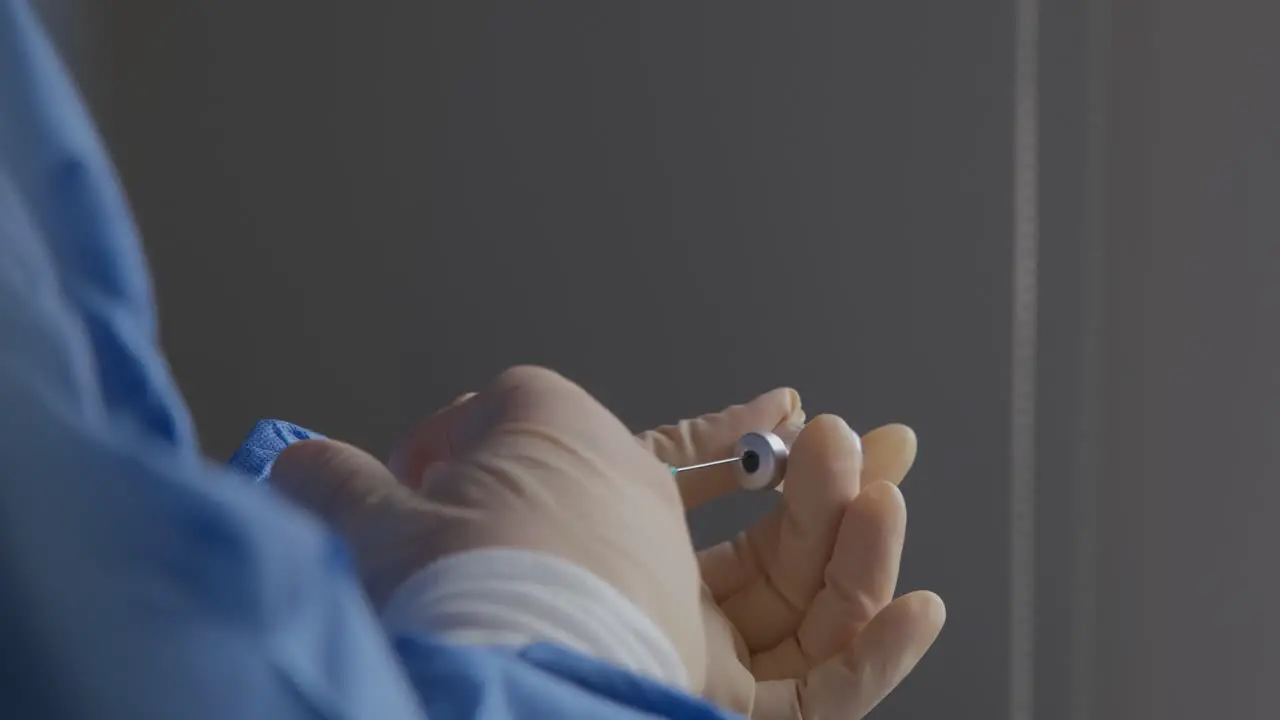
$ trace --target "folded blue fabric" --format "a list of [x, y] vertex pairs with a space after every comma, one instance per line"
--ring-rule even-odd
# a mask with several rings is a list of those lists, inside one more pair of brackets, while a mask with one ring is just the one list
[[272, 466], [280, 453], [291, 444], [308, 439], [323, 439], [325, 436], [285, 421], [265, 419], [257, 422], [240, 447], [232, 457], [228, 464], [233, 468], [251, 477], [258, 482], [264, 481], [269, 477]]

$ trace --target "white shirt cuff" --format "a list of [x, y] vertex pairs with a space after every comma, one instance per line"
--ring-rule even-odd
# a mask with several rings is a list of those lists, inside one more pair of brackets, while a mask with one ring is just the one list
[[541, 642], [556, 644], [682, 689], [688, 689], [688, 674], [672, 642], [646, 613], [597, 575], [562, 558], [545, 553], [506, 548], [486, 548], [447, 556], [416, 572], [394, 592], [383, 614], [383, 624], [390, 634], [431, 634], [453, 643], [518, 647]]

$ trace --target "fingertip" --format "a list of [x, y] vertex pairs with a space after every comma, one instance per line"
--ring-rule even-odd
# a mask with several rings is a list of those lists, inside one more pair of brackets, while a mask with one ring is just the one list
[[916, 437], [916, 433], [912, 427], [903, 423], [888, 423], [877, 428], [878, 431], [893, 432], [901, 433], [909, 437], [914, 441]]
[[934, 634], [935, 638], [945, 624], [947, 617], [947, 609], [945, 603], [939, 595], [930, 591], [917, 591], [905, 596], [911, 601], [915, 614], [928, 621], [928, 625], [935, 628]]
[[789, 498], [788, 503], [803, 516], [817, 522], [820, 517], [836, 523], [843, 516], [847, 503], [855, 499], [860, 490], [863, 459], [859, 437], [842, 418], [834, 415], [820, 415], [807, 424], [796, 439], [789, 453], [783, 487], [784, 496]]
[[469, 445], [474, 444], [494, 428], [505, 423], [528, 423], [572, 429], [586, 437], [597, 437], [600, 429], [607, 427], [605, 435], [613, 435], [613, 425], [625, 430], [625, 426], [584, 387], [554, 370], [535, 365], [519, 365], [504, 371], [485, 391], [462, 406], [467, 409], [466, 419], [459, 433], [470, 437]]
[[358, 447], [337, 440], [316, 438], [296, 442], [285, 448], [277, 457], [272, 466], [271, 476], [304, 474], [340, 466], [366, 466], [375, 467], [386, 473], [386, 467], [373, 456]]
[[485, 415], [493, 415], [488, 422], [496, 422], [498, 417], [521, 417], [532, 412], [534, 407], [564, 405], [566, 398], [572, 398], [574, 406], [582, 398], [590, 398], [589, 393], [581, 386], [555, 370], [536, 365], [516, 365], [505, 370], [492, 381], [481, 395], [476, 404], [486, 406]]
[[928, 591], [917, 591], [898, 598], [878, 613], [844, 654], [844, 661], [856, 673], [870, 671], [879, 676], [876, 683], [881, 689], [880, 698], [898, 685], [904, 677], [913, 670], [936, 640], [945, 621], [945, 606], [937, 595]]
[[905, 511], [905, 499], [899, 487], [894, 483], [886, 481], [877, 481], [863, 489], [863, 493], [867, 496], [867, 500], [881, 506], [891, 505], [900, 507]]
[[794, 424], [802, 424], [805, 418], [805, 414], [800, 393], [792, 387], [783, 387], [775, 391], [783, 396], [783, 406], [786, 410], [786, 422]]
[[914, 449], [918, 448], [918, 435], [914, 429], [909, 425], [898, 423], [890, 426], [898, 428], [909, 437], [911, 447]]
[[862, 439], [847, 423], [842, 417], [830, 414], [822, 414], [807, 423], [796, 437], [795, 444], [795, 453], [802, 456], [814, 452], [830, 453], [832, 452], [845, 453], [852, 451], [860, 460], [863, 453]]
[[802, 699], [805, 716], [863, 717], [879, 704], [918, 664], [937, 638], [945, 618], [945, 606], [935, 593], [919, 591], [897, 599], [877, 613], [858, 635], [856, 639], [839, 654], [810, 673]]
[[[731, 423], [740, 433], [751, 431], [771, 431], [780, 438], [789, 449], [804, 427], [806, 416], [799, 393], [790, 387], [780, 387], [761, 395], [741, 407], [745, 416], [739, 421]], [[731, 408], [726, 414], [734, 415]], [[772, 428], [767, 423], [774, 423]]]
[[331, 439], [309, 439], [292, 444], [279, 454], [272, 466], [267, 483], [296, 503], [327, 517], [351, 495], [368, 495], [372, 489], [388, 482], [395, 483], [389, 470], [377, 459], [357, 447]]
[[807, 423], [806, 429], [813, 431], [818, 430], [829, 432], [833, 431], [843, 433], [847, 433], [856, 436], [857, 435], [843, 418], [837, 415], [827, 413], [823, 413], [815, 417]]
[[272, 464], [269, 476], [269, 482], [274, 485], [278, 485], [280, 481], [291, 483], [319, 468], [327, 467], [335, 462], [334, 458], [348, 446], [336, 440], [314, 438], [299, 441], [289, 445], [280, 452]]
[[[800, 394], [793, 388], [784, 386], [765, 392], [744, 404], [724, 410], [724, 414], [735, 415], [737, 410], [752, 418], [774, 423], [779, 426], [790, 424], [803, 424], [805, 417]], [[767, 426], [756, 429], [768, 429]]]
[[883, 611], [883, 628], [889, 635], [897, 638], [896, 642], [903, 651], [904, 675], [923, 657], [939, 636], [946, 620], [946, 608], [941, 598], [933, 592], [921, 590], [899, 597]]
[[529, 384], [570, 382], [563, 375], [551, 369], [538, 365], [527, 364], [512, 366], [501, 372], [492, 382], [490, 386], [521, 386]]
[[913, 429], [908, 426], [900, 424], [889, 424], [875, 429], [864, 437], [864, 451], [867, 459], [865, 471], [869, 480], [886, 480], [899, 485], [907, 476], [914, 464], [917, 454], [917, 437]]
[[918, 437], [913, 428], [905, 424], [897, 423], [891, 423], [879, 427], [867, 434], [868, 442], [873, 436], [890, 442], [914, 456], [918, 448]]

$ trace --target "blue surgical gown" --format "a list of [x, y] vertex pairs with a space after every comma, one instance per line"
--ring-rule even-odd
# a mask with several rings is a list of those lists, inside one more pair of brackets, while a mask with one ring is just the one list
[[[19, 0], [0, 2], [0, 718], [441, 718], [729, 718], [697, 699], [551, 645], [512, 650], [452, 646], [430, 636], [387, 637], [356, 582], [341, 541], [243, 472], [203, 459], [189, 415], [158, 345], [151, 284], [130, 213], [83, 104], [27, 4]], [[244, 467], [264, 468], [295, 435], [270, 425], [279, 436], [264, 443], [262, 428], [238, 457]]]

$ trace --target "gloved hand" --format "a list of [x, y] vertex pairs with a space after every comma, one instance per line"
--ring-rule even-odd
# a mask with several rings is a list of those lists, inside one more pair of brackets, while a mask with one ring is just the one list
[[[692, 557], [682, 509], [668, 493], [656, 513], [640, 515], [632, 500], [636, 490], [614, 480], [617, 470], [598, 466], [599, 480], [582, 473], [576, 450], [559, 460], [543, 439], [540, 453], [516, 453], [524, 462], [491, 462], [488, 457], [504, 458], [503, 438], [520, 437], [520, 409], [540, 416], [544, 433], [565, 433], [585, 443], [597, 442], [593, 431], [609, 428], [593, 456], [646, 465], [624, 448], [615, 431], [622, 425], [575, 386], [542, 370], [508, 373], [483, 394], [465, 396], [417, 426], [391, 458], [399, 486], [380, 462], [354, 448], [324, 440], [293, 445], [277, 460], [272, 482], [329, 520], [351, 543], [375, 603], [415, 570], [447, 553], [492, 544], [508, 544], [505, 525], [531, 526], [543, 537], [528, 547], [559, 553], [604, 577], [652, 615], [655, 607], [690, 615], [659, 621], [688, 664], [691, 686], [711, 700], [761, 720], [862, 717], [908, 673], [938, 635], [945, 615], [941, 601], [929, 592], [893, 598], [905, 527], [905, 507], [897, 487], [914, 461], [915, 436], [907, 427], [889, 425], [866, 436], [865, 447], [841, 419], [823, 415], [801, 429], [804, 414], [794, 391], [778, 390], [722, 412], [641, 434], [639, 444], [670, 465], [684, 465], [725, 456], [741, 433], [771, 429], [793, 443], [781, 504], [768, 518], [735, 540], [700, 553], [701, 599], [692, 605], [661, 596], [669, 581], [681, 588], [688, 580], [681, 558]], [[712, 469], [680, 477], [679, 494], [689, 509], [737, 487], [731, 471]], [[547, 390], [510, 397], [510, 386], [528, 379]], [[541, 402], [587, 412], [578, 418], [532, 407]], [[600, 537], [626, 548], [622, 554], [597, 553]], [[570, 481], [560, 483], [556, 464], [568, 461]], [[621, 533], [617, 521], [634, 520]], [[522, 510], [524, 495], [535, 501]]]
[[503, 374], [484, 392], [463, 398], [423, 422], [391, 460], [400, 480], [378, 460], [355, 448], [330, 440], [310, 440], [291, 445], [274, 462], [270, 484], [327, 521], [347, 541], [369, 596], [380, 609], [394, 590], [417, 571], [444, 556], [469, 550], [500, 547], [538, 551], [564, 558], [604, 580], [648, 615], [674, 646], [684, 664], [690, 691], [702, 689], [706, 640], [699, 608], [701, 583], [679, 493], [668, 469], [614, 416], [578, 386], [547, 370], [518, 367]]
[[[873, 431], [861, 440], [838, 416], [820, 416], [800, 429], [804, 416], [798, 394], [783, 388], [722, 412], [642, 434], [641, 439], [663, 461], [679, 467], [725, 457], [742, 433], [771, 430], [786, 438], [794, 437], [779, 506], [764, 520], [735, 539], [701, 552], [699, 560], [705, 584], [702, 611], [706, 629], [708, 662], [705, 697], [757, 720], [861, 719], [907, 675], [935, 640], [946, 617], [942, 601], [929, 591], [894, 597], [906, 523], [905, 503], [898, 487], [914, 461], [917, 439], [909, 428], [895, 424]], [[679, 477], [686, 506], [694, 507], [736, 487], [732, 469], [722, 467]]]

